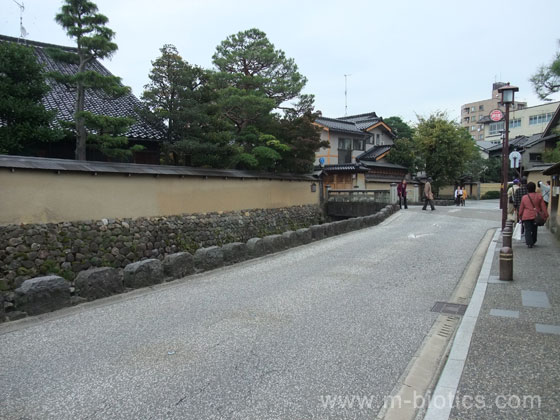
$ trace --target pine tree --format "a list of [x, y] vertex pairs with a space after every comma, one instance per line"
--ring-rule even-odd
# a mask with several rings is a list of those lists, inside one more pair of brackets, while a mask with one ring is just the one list
[[85, 99], [91, 90], [100, 90], [110, 97], [115, 98], [129, 93], [130, 89], [122, 85], [120, 78], [113, 76], [106, 76], [92, 70], [88, 65], [97, 59], [109, 58], [118, 48], [112, 40], [116, 34], [106, 26], [109, 18], [99, 13], [95, 3], [85, 0], [66, 0], [55, 20], [66, 30], [69, 37], [75, 39], [76, 45], [76, 52], [57, 50], [50, 51], [53, 58], [77, 65], [77, 72], [72, 75], [57, 73], [50, 74], [55, 80], [75, 90], [76, 96], [74, 117], [75, 121], [76, 149], [75, 156], [77, 160], [85, 160], [88, 143], [90, 147], [96, 148], [111, 157], [116, 157], [120, 158], [131, 155], [133, 150], [140, 150], [143, 146], [137, 146], [127, 149], [127, 139], [121, 135], [133, 121], [129, 118], [113, 117], [106, 116], [102, 118], [84, 110]]
[[18, 154], [28, 155], [33, 154], [33, 147], [37, 144], [59, 140], [62, 134], [51, 127], [55, 112], [46, 110], [41, 101], [49, 89], [42, 72], [42, 67], [38, 63], [31, 48], [10, 42], [0, 42], [0, 154]]
[[165, 141], [162, 146], [164, 162], [168, 163], [201, 166], [225, 167], [232, 150], [227, 143], [228, 137], [227, 132], [232, 128], [217, 116], [217, 108], [213, 103], [214, 92], [209, 85], [209, 72], [182, 59], [174, 45], [166, 44], [160, 50], [161, 55], [153, 61], [149, 77], [150, 81], [144, 88], [142, 99], [144, 107], [142, 114], [145, 119], [160, 127], [165, 134]]

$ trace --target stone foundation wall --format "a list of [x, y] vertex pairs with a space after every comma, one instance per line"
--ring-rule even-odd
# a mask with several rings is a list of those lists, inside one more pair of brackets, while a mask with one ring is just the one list
[[[70, 271], [73, 281], [55, 274], [55, 270], [50, 270], [43, 275], [21, 281], [20, 286], [12, 291], [0, 291], [0, 322], [16, 320], [28, 316], [38, 315], [81, 303], [144, 287], [150, 286], [209, 270], [270, 254], [333, 236], [376, 225], [399, 209], [396, 205], [388, 205], [376, 214], [316, 225], [262, 237], [254, 237], [244, 242], [231, 242], [221, 246], [211, 246], [199, 248], [192, 254], [188, 252], [180, 252], [170, 253], [163, 258], [150, 258], [144, 257], [139, 261], [125, 264], [124, 268], [103, 267], [86, 269], [75, 275], [75, 271]], [[71, 232], [73, 238], [82, 233], [81, 241], [76, 247], [76, 254], [80, 253], [89, 236], [96, 237], [95, 232], [111, 232], [118, 237], [136, 228], [128, 222], [102, 221], [99, 226], [96, 222], [89, 231], [81, 226], [62, 226], [64, 232]], [[11, 247], [23, 253], [23, 246], [29, 248], [36, 244], [41, 246], [30, 252], [39, 254], [41, 250], [48, 251], [50, 245], [63, 242], [39, 242], [43, 236], [54, 235], [48, 239], [55, 239], [55, 233], [35, 227], [32, 236], [34, 242], [29, 246], [25, 240], [21, 243], [12, 240]], [[298, 215], [306, 214], [308, 218], [319, 217], [315, 209], [300, 209]], [[83, 263], [66, 261], [60, 264], [69, 264], [72, 269], [81, 267]], [[245, 219], [230, 215], [225, 217], [234, 219], [240, 227]], [[129, 258], [120, 259], [118, 253], [113, 261], [118, 265]], [[279, 218], [292, 226], [299, 221]], [[74, 254], [72, 242], [66, 256]], [[8, 284], [15, 284], [20, 282], [21, 276], [18, 277]], [[282, 230], [282, 223], [277, 223], [275, 227]], [[294, 209], [290, 209], [282, 216], [286, 216]], [[148, 226], [161, 226], [153, 223]], [[17, 232], [25, 233], [25, 229]], [[55, 251], [60, 248], [53, 246]], [[206, 216], [200, 218], [206, 221]], [[118, 234], [113, 230], [119, 230]]]
[[0, 226], [0, 292], [16, 290], [27, 279], [48, 274], [56, 274], [72, 282], [80, 271], [98, 267], [123, 268], [130, 263], [151, 258], [162, 260], [168, 255], [183, 251], [193, 253], [199, 248], [221, 245], [234, 242], [245, 242], [251, 238], [264, 236], [307, 227], [324, 222], [320, 206], [308, 205], [274, 209], [266, 209], [135, 219], [104, 219], [96, 221], [12, 225]]

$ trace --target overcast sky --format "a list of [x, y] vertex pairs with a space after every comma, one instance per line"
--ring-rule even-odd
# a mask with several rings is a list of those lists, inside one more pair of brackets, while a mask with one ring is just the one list
[[[275, 1], [257, 0], [97, 0], [98, 10], [109, 18], [109, 27], [115, 31], [119, 49], [111, 60], [104, 61], [105, 66], [140, 96], [148, 79], [151, 63], [159, 54], [159, 48], [166, 43], [174, 44], [187, 62], [207, 68], [212, 68], [211, 58], [217, 45], [229, 35], [255, 27], [265, 32], [273, 44], [295, 60], [301, 73], [309, 79], [304, 92], [315, 95], [317, 109], [328, 117], [339, 117], [345, 114], [345, 74], [349, 74], [347, 81], [348, 115], [374, 111], [382, 117], [398, 115], [406, 121], [416, 122], [415, 114], [428, 115], [436, 111], [446, 111], [451, 118], [458, 119], [461, 104], [490, 98], [492, 83], [496, 81], [510, 82], [521, 89], [516, 97], [532, 106], [540, 103], [528, 80], [541, 64], [549, 64], [558, 48], [560, 5], [559, 0], [542, 0], [535, 3], [528, 0], [458, 1], [415, 0], [363, 1], [353, 0], [323, 1], [289, 0]], [[62, 4], [61, 0], [24, 0], [23, 25], [28, 33], [27, 39], [63, 45], [74, 45], [54, 19]], [[0, 0], [0, 34], [18, 37], [20, 33], [20, 9], [14, 0]], [[558, 93], [553, 99], [560, 100]]]

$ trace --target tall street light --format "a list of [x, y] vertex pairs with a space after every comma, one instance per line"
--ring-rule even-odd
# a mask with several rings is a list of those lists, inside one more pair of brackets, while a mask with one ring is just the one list
[[505, 128], [504, 126], [505, 134], [502, 149], [502, 192], [501, 196], [502, 210], [502, 231], [505, 227], [507, 216], [507, 197], [508, 175], [509, 147], [509, 106], [514, 103], [514, 93], [520, 90], [518, 87], [512, 86], [508, 83], [506, 85], [499, 88], [498, 90], [501, 94], [501, 102], [505, 107]]

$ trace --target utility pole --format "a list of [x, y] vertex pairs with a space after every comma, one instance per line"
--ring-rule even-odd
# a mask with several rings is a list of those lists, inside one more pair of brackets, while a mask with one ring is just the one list
[[25, 9], [25, 7], [23, 2], [22, 0], [21, 4], [15, 0], [11, 0], [20, 8], [20, 39], [24, 39], [28, 34], [26, 30], [23, 25], [23, 13]]
[[344, 74], [345, 82], [345, 116], [347, 116], [347, 77], [352, 75], [350, 74]]

